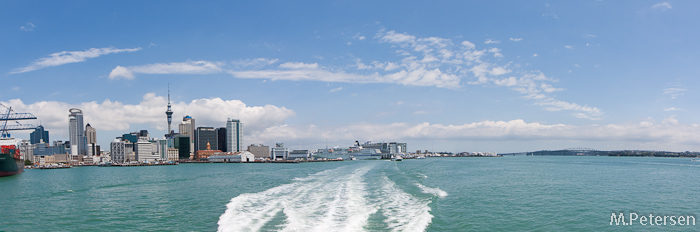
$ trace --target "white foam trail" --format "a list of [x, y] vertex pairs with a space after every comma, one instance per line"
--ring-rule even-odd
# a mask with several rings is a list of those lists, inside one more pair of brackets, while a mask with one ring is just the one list
[[385, 221], [391, 231], [424, 231], [431, 222], [433, 217], [430, 213], [431, 208], [427, 205], [432, 201], [424, 199], [420, 199], [413, 196], [396, 187], [394, 183], [385, 176], [382, 176], [382, 200], [380, 204], [383, 213], [386, 218]]
[[448, 193], [438, 188], [433, 188], [425, 186], [419, 183], [416, 183], [417, 186], [421, 189], [423, 193], [430, 194], [431, 194], [438, 197], [443, 198], [449, 195], [448, 194]]
[[364, 175], [374, 166], [366, 166], [356, 169], [346, 166], [317, 173], [304, 178], [296, 178], [294, 182], [269, 189], [260, 193], [250, 194], [242, 194], [232, 199], [219, 221], [219, 231], [259, 231], [279, 213], [283, 212], [287, 219], [284, 223], [277, 223], [282, 231], [360, 231], [366, 225], [370, 215], [377, 211], [377, 207], [371, 204], [366, 199], [367, 193], [364, 182]]

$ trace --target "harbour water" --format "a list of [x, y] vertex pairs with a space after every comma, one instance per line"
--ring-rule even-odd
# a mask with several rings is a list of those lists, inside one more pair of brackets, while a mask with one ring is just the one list
[[659, 231], [677, 231], [700, 230], [700, 226], [660, 225], [610, 225], [611, 214], [623, 212], [644, 215], [687, 215], [700, 216], [699, 183], [700, 163], [678, 158], [580, 157], [519, 157], [490, 158], [432, 158], [399, 162], [381, 161], [355, 161], [289, 164], [185, 164], [170, 166], [113, 168], [105, 167], [83, 167], [53, 170], [27, 170], [21, 174], [0, 179], [0, 231], [81, 231], [90, 230], [113, 231], [155, 230], [176, 231], [482, 231]]

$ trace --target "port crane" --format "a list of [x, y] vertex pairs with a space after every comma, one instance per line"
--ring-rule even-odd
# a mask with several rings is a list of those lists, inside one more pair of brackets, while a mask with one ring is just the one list
[[[0, 102], [0, 106], [1, 106], [7, 109], [6, 113], [0, 114], [0, 132], [2, 138], [7, 138], [11, 137], [8, 131], [19, 130], [29, 130], [37, 128], [31, 124], [22, 124], [17, 121], [20, 120], [25, 120], [38, 119], [33, 114], [29, 113], [20, 113], [14, 112], [11, 107], [6, 106]], [[14, 121], [17, 125], [8, 125], [8, 121]]]

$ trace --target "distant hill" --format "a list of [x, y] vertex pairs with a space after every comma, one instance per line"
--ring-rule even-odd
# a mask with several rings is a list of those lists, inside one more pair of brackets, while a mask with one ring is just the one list
[[604, 151], [585, 149], [567, 149], [563, 150], [546, 150], [530, 152], [509, 153], [505, 154], [500, 154], [505, 156], [509, 155], [513, 155], [554, 156], [618, 156], [641, 157], [684, 157], [691, 158], [700, 157], [700, 152], [688, 152], [690, 151], [682, 152], [656, 151], [636, 150], [607, 151]]

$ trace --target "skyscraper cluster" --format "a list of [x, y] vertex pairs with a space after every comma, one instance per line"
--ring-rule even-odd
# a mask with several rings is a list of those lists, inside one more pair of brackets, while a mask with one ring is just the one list
[[87, 138], [85, 135], [83, 119], [83, 114], [81, 110], [76, 108], [69, 109], [69, 136], [71, 148], [71, 156], [76, 157], [79, 155], [85, 155], [87, 150], [86, 151]]
[[188, 115], [183, 117], [177, 128], [177, 134], [172, 128], [172, 118], [173, 112], [168, 89], [168, 104], [165, 112], [168, 124], [168, 130], [163, 139], [149, 138], [147, 131], [145, 136], [142, 135], [144, 131], [127, 134], [117, 138], [110, 144], [113, 161], [118, 163], [135, 161], [142, 162], [173, 160], [183, 160], [194, 159], [198, 151], [245, 152], [243, 145], [243, 132], [242, 123], [237, 119], [228, 119], [225, 127], [218, 128], [203, 126], [197, 127], [194, 118]]

